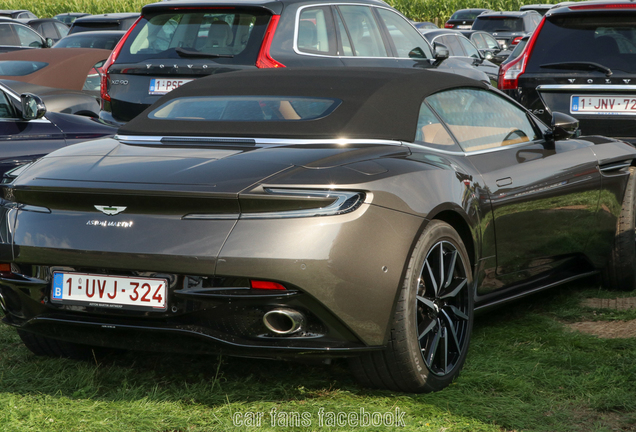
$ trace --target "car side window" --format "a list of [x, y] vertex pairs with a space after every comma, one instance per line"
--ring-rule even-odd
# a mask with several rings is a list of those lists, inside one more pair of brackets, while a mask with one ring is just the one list
[[28, 28], [20, 26], [14, 26], [15, 30], [20, 42], [20, 46], [31, 47], [42, 47], [42, 40], [40, 36], [34, 31]]
[[7, 119], [16, 118], [15, 111], [12, 104], [7, 96], [4, 92], [0, 91], [0, 119]]
[[473, 34], [471, 37], [471, 41], [476, 45], [478, 49], [488, 49], [487, 43], [486, 42], [482, 34]]
[[491, 36], [484, 34], [481, 35], [484, 39], [488, 49], [498, 49], [500, 48], [499, 44], [496, 39]]
[[428, 97], [426, 101], [445, 123], [464, 151], [471, 152], [490, 149], [532, 141], [540, 138], [524, 110], [515, 105], [496, 93], [483, 89], [463, 88], [439, 92]]
[[[433, 58], [430, 48], [419, 32], [412, 27], [407, 21], [395, 12], [382, 8], [378, 8], [377, 10], [387, 29], [397, 51], [397, 57], [402, 58], [409, 58], [413, 57], [424, 58]], [[418, 48], [422, 52], [417, 56], [411, 53]]]
[[11, 24], [0, 24], [0, 45], [13, 46], [19, 46], [20, 43], [13, 29], [14, 26]]
[[342, 52], [338, 55], [347, 56], [353, 56], [353, 51], [351, 45], [350, 38], [342, 20], [340, 14], [340, 12], [336, 9], [334, 12], [335, 19], [338, 27], [338, 33], [339, 33], [342, 45]]
[[451, 151], [459, 151], [461, 150], [457, 145], [446, 129], [424, 101], [420, 109], [415, 139], [415, 141], [425, 143], [429, 146]]
[[54, 23], [55, 27], [56, 27], [60, 37], [64, 37], [68, 34], [69, 30], [69, 27], [66, 25], [62, 23]]
[[386, 48], [382, 39], [378, 25], [375, 20], [371, 8], [364, 6], [338, 6], [351, 41], [353, 52], [355, 56], [370, 57], [388, 57]]
[[310, 52], [335, 55], [335, 37], [334, 26], [330, 7], [310, 7], [302, 10], [297, 25], [297, 39], [296, 41], [298, 49], [303, 52]]
[[444, 45], [449, 49], [449, 56], [464, 56], [465, 54], [460, 43], [459, 42], [457, 37], [453, 35], [445, 35], [439, 37], [435, 39], [435, 41]]
[[458, 37], [459, 41], [461, 44], [467, 56], [473, 58], [477, 59], [481, 58], [481, 57], [478, 51], [472, 43], [467, 39], [463, 37]]

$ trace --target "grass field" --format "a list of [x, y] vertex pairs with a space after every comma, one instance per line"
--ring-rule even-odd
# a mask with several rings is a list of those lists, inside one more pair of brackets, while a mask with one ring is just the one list
[[[443, 24], [456, 10], [466, 8], [486, 8], [494, 10], [518, 10], [520, 5], [542, 3], [555, 3], [559, 1], [531, 0], [385, 0], [392, 6], [399, 10], [410, 19], [417, 21], [437, 21]], [[48, 1], [36, 0], [5, 0], [0, 2], [0, 9], [28, 9], [40, 17], [50, 17], [60, 13], [69, 12], [85, 12], [93, 14], [99, 14], [113, 12], [135, 12], [140, 11], [142, 6], [155, 1], [133, 0], [52, 0]]]
[[[584, 308], [579, 303], [586, 297], [615, 297], [621, 293], [600, 291], [592, 281], [563, 286], [480, 316], [477, 320], [466, 366], [459, 379], [441, 393], [417, 395], [363, 389], [353, 381], [343, 360], [329, 365], [313, 365], [266, 360], [131, 353], [96, 359], [91, 363], [36, 357], [24, 348], [12, 328], [0, 325], [0, 428], [3, 432], [44, 431], [224, 431], [229, 430], [280, 431], [351, 430], [355, 431], [394, 430], [393, 426], [363, 426], [365, 412], [372, 423], [374, 413], [391, 413], [384, 418], [392, 425], [403, 420], [403, 431], [555, 431], [636, 431], [636, 338], [604, 339], [568, 330], [566, 323], [577, 321], [615, 321], [636, 319], [636, 310], [618, 311]], [[621, 295], [635, 297], [636, 292]]]

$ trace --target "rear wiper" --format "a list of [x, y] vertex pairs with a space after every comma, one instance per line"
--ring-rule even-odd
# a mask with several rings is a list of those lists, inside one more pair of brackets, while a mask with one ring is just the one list
[[201, 52], [193, 49], [189, 49], [180, 47], [177, 47], [175, 50], [180, 57], [199, 58], [232, 58], [235, 56], [230, 54], [220, 54]]
[[563, 62], [559, 63], [552, 63], [546, 64], [539, 66], [542, 68], [560, 69], [579, 70], [595, 70], [600, 71], [605, 73], [607, 77], [610, 77], [613, 73], [609, 68], [600, 64], [593, 62]]

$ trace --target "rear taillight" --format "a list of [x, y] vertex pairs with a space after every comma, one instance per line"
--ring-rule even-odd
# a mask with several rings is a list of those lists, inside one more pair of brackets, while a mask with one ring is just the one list
[[516, 45], [521, 41], [523, 37], [521, 36], [517, 37], [516, 37], [511, 41], [511, 45]]
[[109, 95], [109, 70], [110, 66], [114, 63], [118, 56], [123, 46], [130, 34], [142, 18], [141, 16], [140, 16], [121, 39], [114, 48], [106, 61], [101, 68], [101, 77], [100, 94], [102, 101], [102, 109], [104, 109], [104, 102], [106, 101], [110, 102], [111, 99]]
[[454, 28], [455, 26], [454, 24], [450, 23], [445, 23], [444, 27], [447, 28]]
[[497, 87], [501, 90], [513, 90], [518, 88], [518, 79], [525, 71], [526, 66], [532, 52], [533, 47], [545, 21], [545, 16], [535, 30], [523, 51], [518, 58], [507, 64], [502, 65], [499, 70], [498, 81]]
[[286, 67], [283, 64], [273, 59], [270, 54], [270, 49], [273, 38], [281, 15], [273, 15], [266, 30], [263, 42], [256, 61], [256, 67], [261, 68], [273, 68]]

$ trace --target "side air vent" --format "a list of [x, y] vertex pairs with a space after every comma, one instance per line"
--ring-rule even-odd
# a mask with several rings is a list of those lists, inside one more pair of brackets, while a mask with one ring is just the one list
[[601, 165], [599, 168], [602, 174], [607, 175], [623, 174], [627, 172], [627, 170], [632, 164], [632, 160], [628, 160], [622, 161], [613, 162]]

